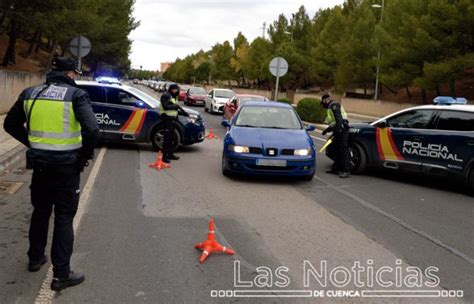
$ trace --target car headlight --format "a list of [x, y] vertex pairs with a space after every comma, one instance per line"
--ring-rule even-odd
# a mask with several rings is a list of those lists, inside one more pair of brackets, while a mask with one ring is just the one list
[[311, 153], [311, 149], [307, 148], [309, 149], [298, 149], [294, 150], [294, 155], [297, 156], [307, 156]]
[[191, 116], [187, 117], [187, 121], [190, 123], [194, 123], [192, 124], [196, 123], [196, 120], [197, 122], [199, 116], [195, 115], [189, 115]]
[[245, 153], [249, 153], [249, 147], [233, 145], [230, 145], [229, 148], [229, 150], [234, 152], [236, 153], [240, 153], [244, 154]]

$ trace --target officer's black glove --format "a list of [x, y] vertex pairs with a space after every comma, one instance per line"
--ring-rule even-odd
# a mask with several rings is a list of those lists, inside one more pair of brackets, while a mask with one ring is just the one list
[[89, 160], [86, 158], [81, 157], [78, 162], [78, 167], [80, 172], [83, 172], [84, 170], [84, 168], [89, 166]]
[[324, 136], [325, 135], [329, 132], [330, 132], [330, 128], [326, 128], [326, 129], [322, 131], [322, 135]]

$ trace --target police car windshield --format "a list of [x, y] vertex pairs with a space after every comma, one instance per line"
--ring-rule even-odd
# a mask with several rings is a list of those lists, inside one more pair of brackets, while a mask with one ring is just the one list
[[293, 109], [277, 107], [249, 106], [242, 109], [237, 118], [236, 122], [236, 126], [240, 126], [262, 128], [285, 129], [302, 129], [301, 124]]
[[137, 97], [151, 106], [151, 107], [156, 108], [160, 105], [158, 100], [142, 91], [132, 87], [128, 88], [130, 92], [134, 94]]

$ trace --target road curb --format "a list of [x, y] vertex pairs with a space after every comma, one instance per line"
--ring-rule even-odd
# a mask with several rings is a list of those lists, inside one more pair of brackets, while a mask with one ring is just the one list
[[26, 147], [21, 144], [19, 144], [14, 148], [9, 151], [0, 157], [0, 173], [1, 173], [10, 167], [15, 163], [19, 161], [24, 155], [23, 155], [26, 150]]

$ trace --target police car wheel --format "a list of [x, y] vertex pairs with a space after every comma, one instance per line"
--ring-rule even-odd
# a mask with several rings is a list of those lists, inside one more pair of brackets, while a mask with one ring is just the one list
[[[164, 137], [163, 132], [164, 131], [162, 126], [158, 126], [152, 133], [151, 138], [151, 140], [153, 147], [156, 151], [160, 150], [162, 151]], [[179, 131], [175, 128], [174, 133], [175, 133], [173, 139], [174, 150], [176, 151], [181, 145], [181, 136]]]
[[468, 179], [468, 183], [469, 189], [474, 195], [474, 167], [472, 167], [469, 174]]
[[366, 169], [367, 161], [367, 157], [365, 153], [365, 152], [361, 146], [357, 144], [352, 144], [354, 145], [350, 145], [351, 170], [352, 173], [356, 174], [361, 173]]

